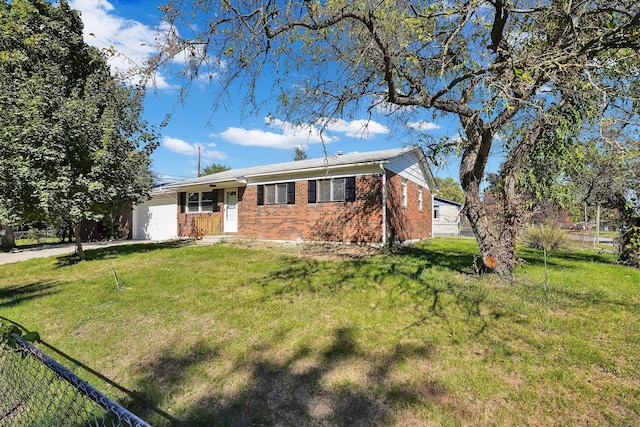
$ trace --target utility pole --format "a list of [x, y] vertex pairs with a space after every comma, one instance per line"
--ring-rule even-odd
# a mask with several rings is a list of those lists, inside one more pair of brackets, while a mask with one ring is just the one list
[[201, 175], [201, 148], [200, 144], [197, 144], [198, 150], [197, 170], [197, 177], [200, 177]]

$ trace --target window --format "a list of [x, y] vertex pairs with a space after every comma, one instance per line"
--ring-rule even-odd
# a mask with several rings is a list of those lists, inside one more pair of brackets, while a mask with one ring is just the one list
[[433, 217], [434, 219], [438, 219], [439, 217], [439, 205], [434, 205], [433, 210]]
[[209, 191], [211, 192], [202, 192], [201, 195], [201, 210], [204, 211], [212, 211], [214, 202], [213, 191]]
[[188, 193], [187, 212], [190, 213], [199, 212], [199, 193]]
[[308, 181], [308, 203], [344, 201], [349, 202], [355, 201], [355, 177], [349, 177], [345, 178], [337, 178], [317, 180], [312, 180]]
[[401, 187], [401, 206], [404, 208], [408, 207], [407, 206], [407, 180], [404, 178], [402, 178]]
[[216, 212], [219, 210], [217, 197], [218, 195], [217, 189], [213, 191], [205, 192], [198, 192], [180, 193], [179, 199], [180, 209], [180, 213]]
[[289, 183], [284, 183], [260, 185], [257, 186], [257, 205], [284, 204], [295, 204], [295, 182], [287, 182]]
[[423, 196], [422, 187], [419, 187], [418, 192], [418, 208], [419, 212], [422, 212], [423, 210]]

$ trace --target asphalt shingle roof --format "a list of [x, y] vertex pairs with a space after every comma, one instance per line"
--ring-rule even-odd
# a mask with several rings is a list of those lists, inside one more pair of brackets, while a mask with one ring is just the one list
[[309, 170], [327, 167], [345, 166], [383, 162], [412, 151], [417, 147], [400, 148], [368, 152], [358, 152], [312, 159], [259, 166], [247, 168], [235, 169], [169, 184], [163, 187], [167, 188], [180, 187], [190, 185], [203, 184], [236, 180], [242, 179], [244, 177], [266, 175], [277, 173]]

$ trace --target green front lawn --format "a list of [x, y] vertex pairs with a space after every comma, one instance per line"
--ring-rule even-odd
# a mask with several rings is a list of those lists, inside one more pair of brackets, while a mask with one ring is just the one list
[[[517, 283], [513, 287], [492, 276], [475, 277], [472, 266], [477, 249], [471, 239], [435, 239], [397, 253], [368, 256], [318, 257], [314, 248], [255, 248], [245, 242], [204, 247], [179, 244], [124, 246], [87, 251], [90, 261], [78, 264], [72, 256], [44, 259], [0, 266], [0, 316], [40, 333], [47, 345], [39, 346], [68, 367], [75, 365], [59, 351], [75, 359], [77, 373], [154, 425], [526, 425], [634, 425], [640, 417], [640, 271], [614, 265], [611, 256], [577, 251], [557, 253], [549, 259], [549, 293], [544, 290], [543, 258], [538, 251], [522, 250], [526, 265], [516, 271]], [[123, 287], [116, 289], [114, 268]]]

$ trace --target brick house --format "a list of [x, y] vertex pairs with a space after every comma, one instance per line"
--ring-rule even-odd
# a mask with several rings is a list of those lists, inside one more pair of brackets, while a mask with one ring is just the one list
[[401, 242], [412, 241], [432, 236], [433, 196], [434, 181], [422, 150], [416, 147], [361, 153], [354, 153], [314, 159], [232, 170], [169, 184], [154, 189], [151, 200], [135, 207], [133, 217], [133, 238], [159, 240], [180, 237], [198, 237], [208, 235], [222, 235], [271, 240], [324, 241], [359, 243], [385, 243], [389, 238]]

